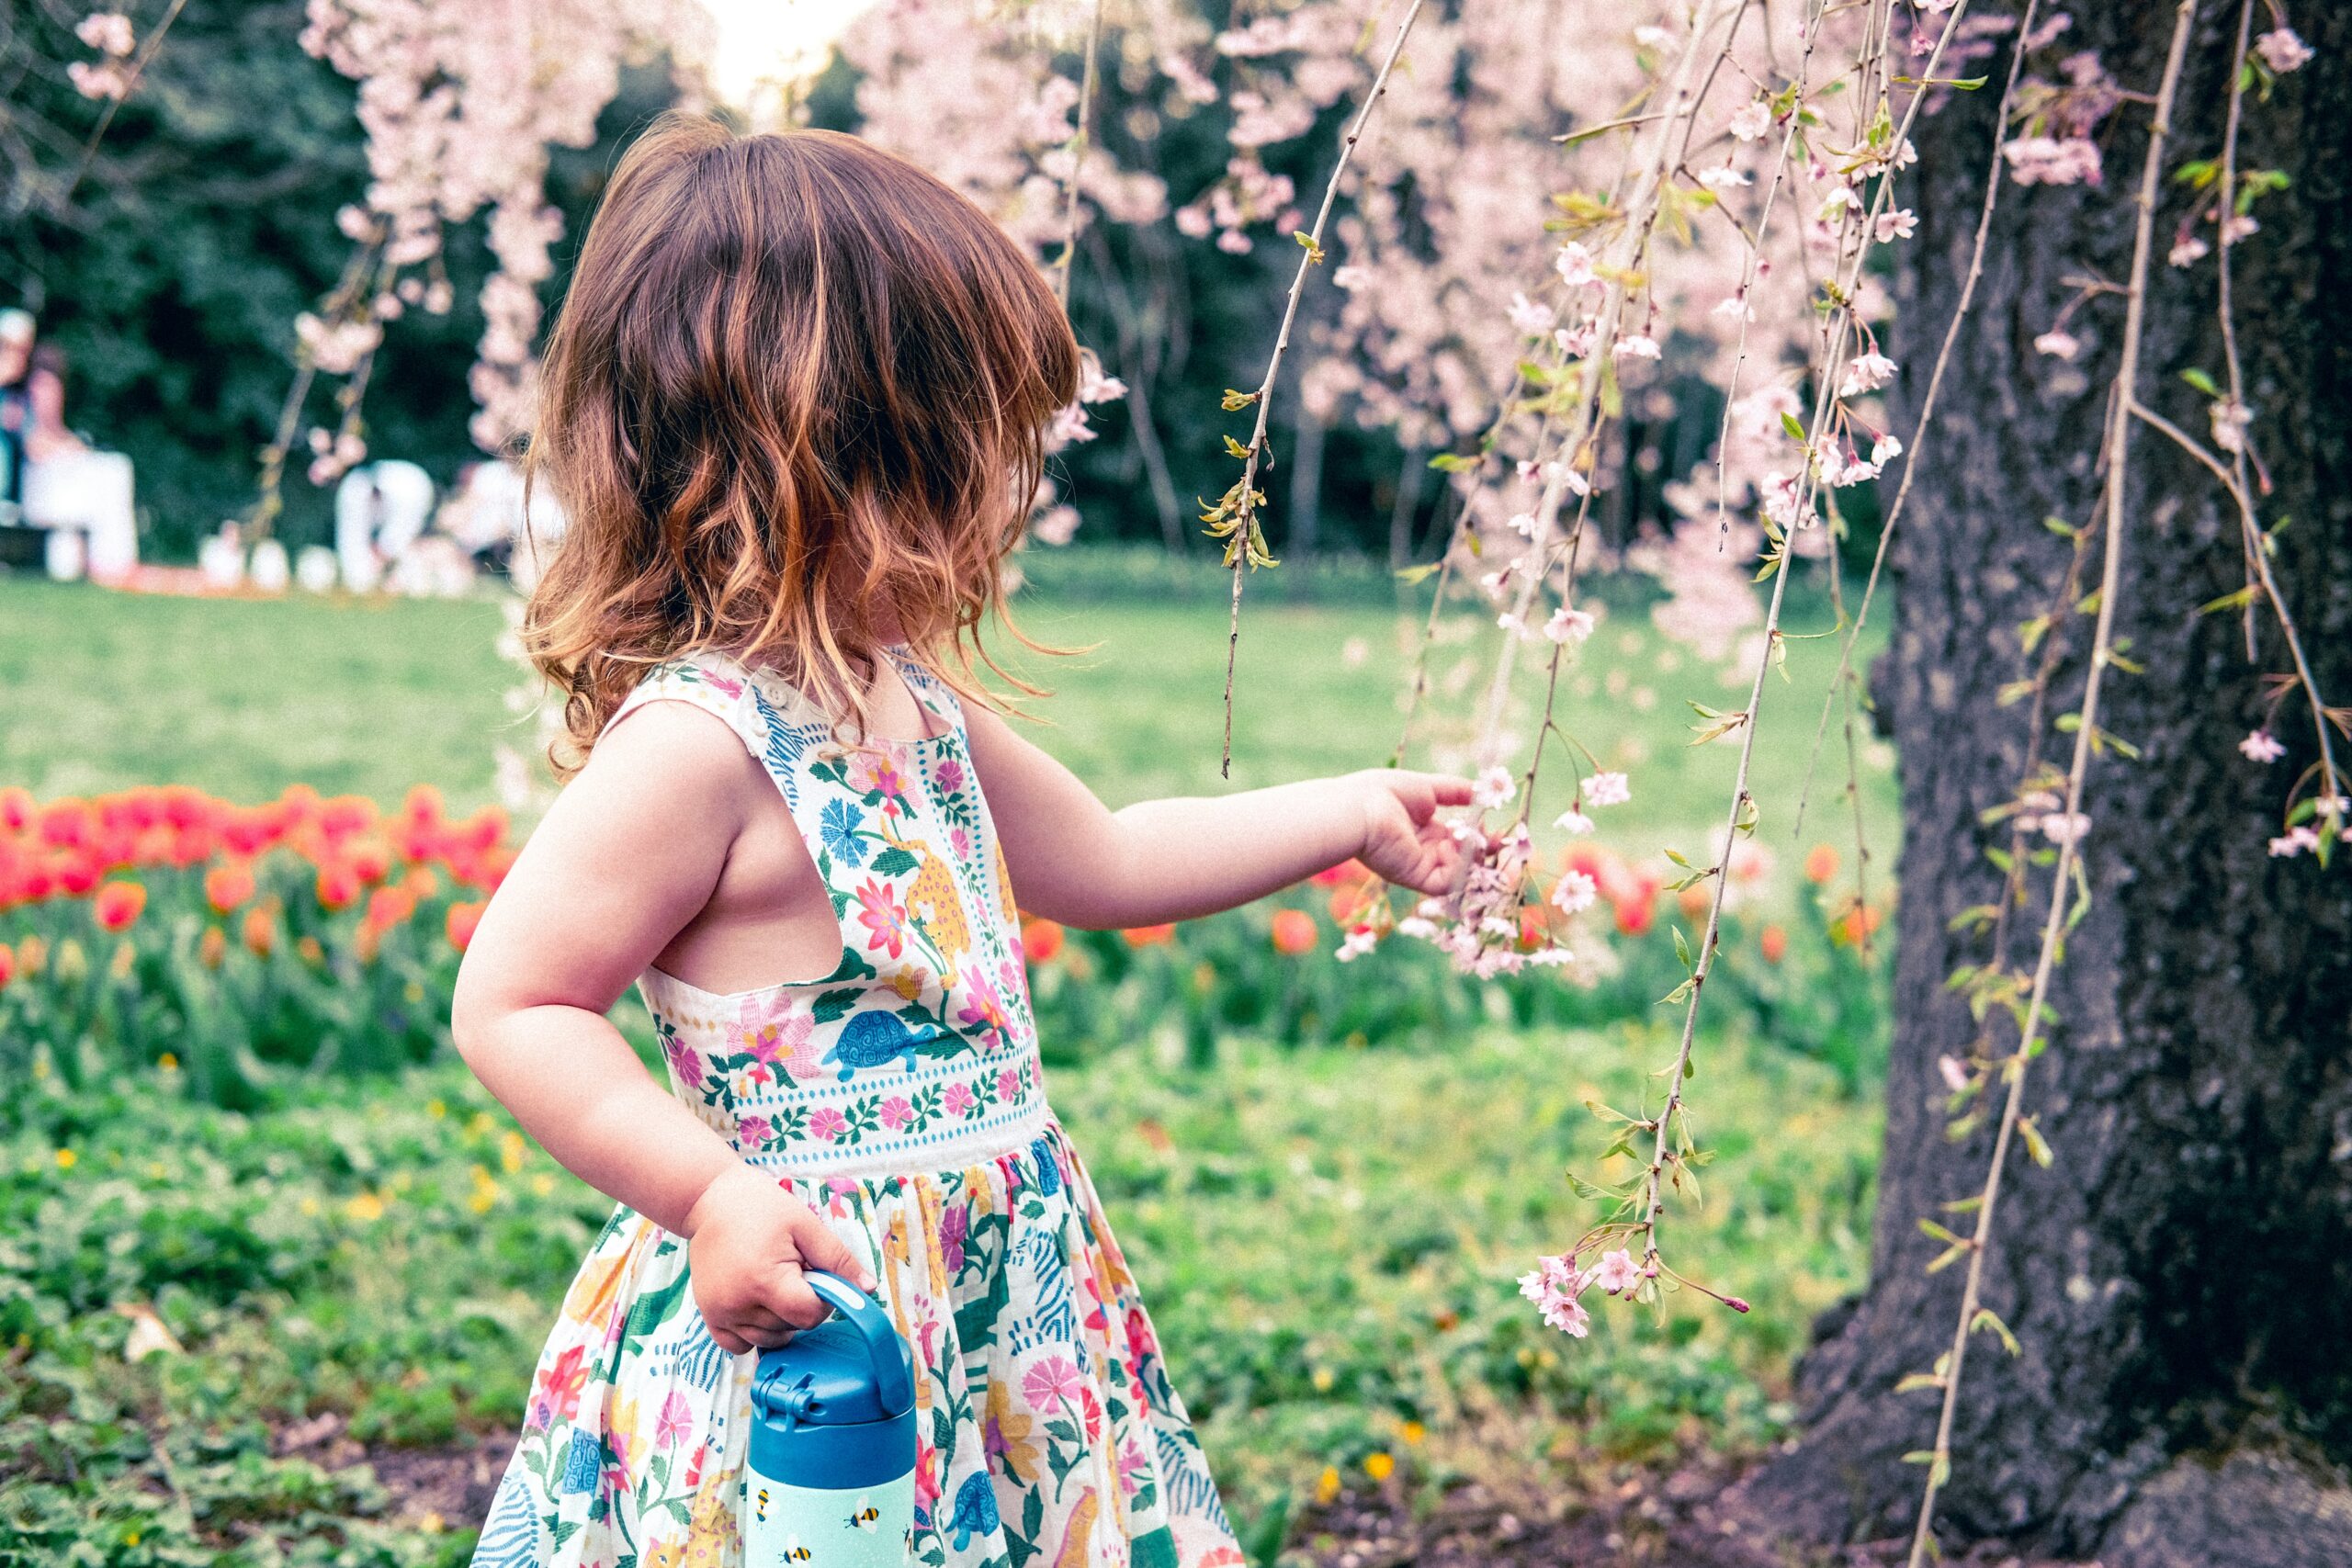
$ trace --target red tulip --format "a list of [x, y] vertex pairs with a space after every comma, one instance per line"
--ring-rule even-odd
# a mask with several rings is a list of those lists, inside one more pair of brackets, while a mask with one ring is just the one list
[[1060, 952], [1065, 941], [1064, 927], [1049, 919], [1033, 918], [1023, 924], [1021, 936], [1024, 956], [1032, 964], [1047, 963]]
[[93, 903], [94, 916], [101, 928], [109, 931], [122, 931], [138, 919], [147, 900], [147, 891], [143, 885], [134, 881], [122, 880], [107, 882], [96, 889]]

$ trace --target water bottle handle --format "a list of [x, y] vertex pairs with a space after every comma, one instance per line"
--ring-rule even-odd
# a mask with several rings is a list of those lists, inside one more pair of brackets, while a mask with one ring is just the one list
[[862, 1339], [875, 1373], [876, 1397], [885, 1410], [894, 1414], [911, 1408], [914, 1399], [907, 1353], [903, 1341], [877, 1301], [850, 1282], [829, 1271], [806, 1269], [802, 1278], [813, 1292], [842, 1314]]

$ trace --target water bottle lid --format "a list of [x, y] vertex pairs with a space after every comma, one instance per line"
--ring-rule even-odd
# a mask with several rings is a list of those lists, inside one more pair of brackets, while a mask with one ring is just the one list
[[913, 1407], [912, 1368], [907, 1347], [876, 1302], [833, 1275], [813, 1271], [805, 1276], [812, 1289], [836, 1309], [834, 1315], [817, 1327], [798, 1333], [787, 1345], [762, 1353], [752, 1392], [756, 1412], [765, 1418], [792, 1425], [852, 1425], [886, 1421]]

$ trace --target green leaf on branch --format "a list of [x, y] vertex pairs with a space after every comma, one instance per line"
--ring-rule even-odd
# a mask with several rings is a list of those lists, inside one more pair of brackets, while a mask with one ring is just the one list
[[1321, 265], [1326, 258], [1326, 254], [1319, 243], [1311, 233], [1305, 230], [1294, 231], [1293, 238], [1307, 252], [1307, 259], [1310, 265]]
[[1450, 453], [1441, 453], [1434, 456], [1429, 460], [1428, 467], [1432, 469], [1449, 473], [1460, 473], [1475, 471], [1478, 468], [1481, 459], [1477, 457]]
[[2018, 1123], [2019, 1133], [2024, 1140], [2029, 1156], [2036, 1166], [2047, 1168], [2053, 1163], [2053, 1155], [2051, 1146], [2037, 1128], [2032, 1117], [2021, 1117]]
[[1784, 412], [1780, 418], [1783, 429], [1792, 438], [1802, 444], [1806, 440], [1804, 427], [1793, 414]]
[[1971, 1321], [1971, 1332], [1993, 1332], [1998, 1337], [2007, 1350], [2013, 1358], [2021, 1355], [2021, 1345], [2000, 1317], [1988, 1308], [1980, 1308]]
[[1248, 392], [1227, 388], [1224, 393], [1221, 406], [1225, 412], [1237, 412], [1253, 405], [1259, 400], [1260, 394], [1256, 392]]
[[1394, 575], [1397, 581], [1408, 586], [1416, 585], [1434, 575], [1442, 569], [1443, 562], [1431, 562], [1397, 570]]
[[2218, 399], [2223, 396], [2222, 390], [2212, 377], [2201, 368], [2192, 367], [2179, 372], [2180, 378], [2189, 386], [2209, 397]]

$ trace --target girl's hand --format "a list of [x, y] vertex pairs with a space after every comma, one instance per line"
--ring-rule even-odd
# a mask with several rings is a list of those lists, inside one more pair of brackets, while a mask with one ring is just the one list
[[1445, 775], [1377, 768], [1349, 776], [1349, 782], [1362, 787], [1364, 796], [1364, 838], [1359, 857], [1366, 867], [1390, 884], [1439, 897], [1452, 890], [1461, 850], [1448, 829], [1434, 819], [1439, 808], [1470, 804], [1474, 795], [1471, 780]]
[[783, 1345], [794, 1332], [820, 1324], [831, 1310], [804, 1282], [804, 1270], [812, 1269], [835, 1273], [871, 1292], [875, 1281], [862, 1263], [808, 1204], [782, 1189], [775, 1181], [739, 1160], [715, 1179], [697, 1200], [687, 1220], [690, 1275], [695, 1300], [718, 1345], [730, 1354]]

